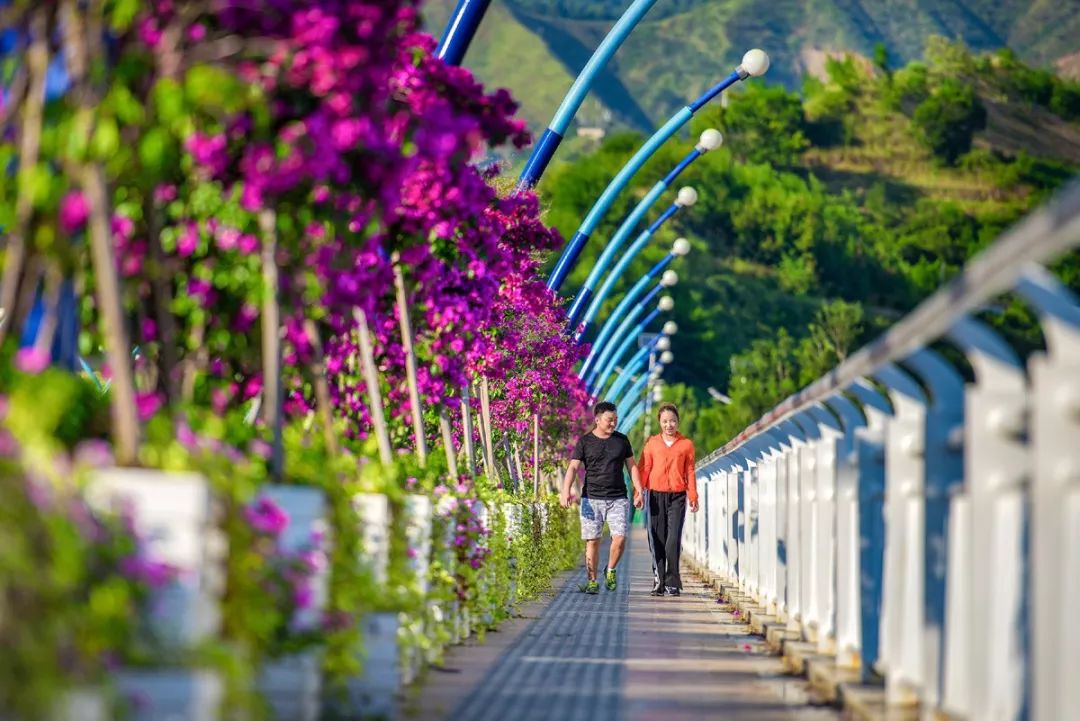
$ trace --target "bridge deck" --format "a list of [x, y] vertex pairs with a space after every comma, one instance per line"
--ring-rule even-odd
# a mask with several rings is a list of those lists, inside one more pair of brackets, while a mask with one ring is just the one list
[[644, 531], [635, 526], [617, 591], [591, 596], [577, 592], [585, 577], [583, 568], [565, 577], [562, 586], [546, 606], [530, 608], [533, 619], [513, 622], [507, 630], [489, 635], [488, 644], [455, 648], [447, 657], [445, 670], [432, 672], [406, 718], [457, 721], [513, 720], [620, 721], [723, 719], [727, 721], [832, 721], [839, 717], [833, 710], [809, 707], [803, 681], [783, 676], [779, 659], [763, 654], [760, 639], [750, 635], [747, 625], [721, 609], [698, 581], [686, 574], [684, 594], [677, 598], [648, 596], [652, 576]]

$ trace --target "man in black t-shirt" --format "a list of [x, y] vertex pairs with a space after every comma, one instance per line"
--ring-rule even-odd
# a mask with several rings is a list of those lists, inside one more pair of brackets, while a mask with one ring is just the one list
[[629, 470], [634, 490], [634, 505], [641, 509], [643, 501], [640, 478], [629, 439], [615, 430], [617, 425], [617, 412], [615, 404], [604, 401], [594, 406], [595, 428], [580, 438], [574, 448], [564, 480], [560, 500], [563, 507], [568, 508], [571, 503], [571, 490], [579, 467], [584, 466], [585, 474], [581, 497], [581, 534], [586, 543], [586, 562], [588, 581], [585, 591], [591, 594], [598, 593], [597, 569], [600, 541], [605, 520], [609, 527], [612, 539], [605, 579], [607, 590], [614, 591], [617, 585], [615, 568], [623, 551], [630, 512], [630, 508], [623, 476], [623, 467]]

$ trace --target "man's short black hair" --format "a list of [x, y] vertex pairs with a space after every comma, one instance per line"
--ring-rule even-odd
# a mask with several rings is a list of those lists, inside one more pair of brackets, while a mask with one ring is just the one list
[[601, 401], [594, 406], [594, 416], [598, 417], [607, 412], [617, 413], [617, 408], [614, 403], [607, 401]]

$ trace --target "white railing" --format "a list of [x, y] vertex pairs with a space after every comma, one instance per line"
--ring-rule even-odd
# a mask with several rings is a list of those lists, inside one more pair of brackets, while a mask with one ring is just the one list
[[[1076, 610], [1080, 601], [1080, 302], [1042, 266], [1080, 244], [1080, 184], [1073, 183], [1050, 204], [1029, 216], [966, 266], [966, 270], [876, 341], [782, 404], [698, 464], [704, 509], [688, 519], [684, 541], [688, 554], [699, 565], [732, 582], [842, 668], [860, 669], [865, 682], [883, 681], [889, 705], [921, 705], [925, 714], [940, 710], [958, 718], [1051, 721], [1080, 718], [1080, 615]], [[974, 315], [1005, 292], [1020, 298], [1037, 317], [1047, 347], [1025, 358]], [[945, 357], [962, 355], [974, 379]]]

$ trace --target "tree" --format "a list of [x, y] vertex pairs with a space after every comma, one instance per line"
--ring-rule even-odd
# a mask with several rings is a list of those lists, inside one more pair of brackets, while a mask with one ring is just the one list
[[723, 112], [721, 118], [727, 146], [737, 158], [745, 162], [768, 163], [777, 166], [790, 166], [795, 164], [799, 156], [809, 145], [805, 135], [802, 103], [797, 94], [789, 92], [780, 86], [766, 86], [759, 83], [746, 86], [743, 92], [731, 95], [729, 106]]
[[944, 78], [930, 96], [915, 109], [913, 120], [924, 142], [934, 154], [950, 165], [955, 165], [958, 158], [971, 150], [974, 133], [986, 127], [986, 110], [970, 85], [966, 85], [954, 78]]

